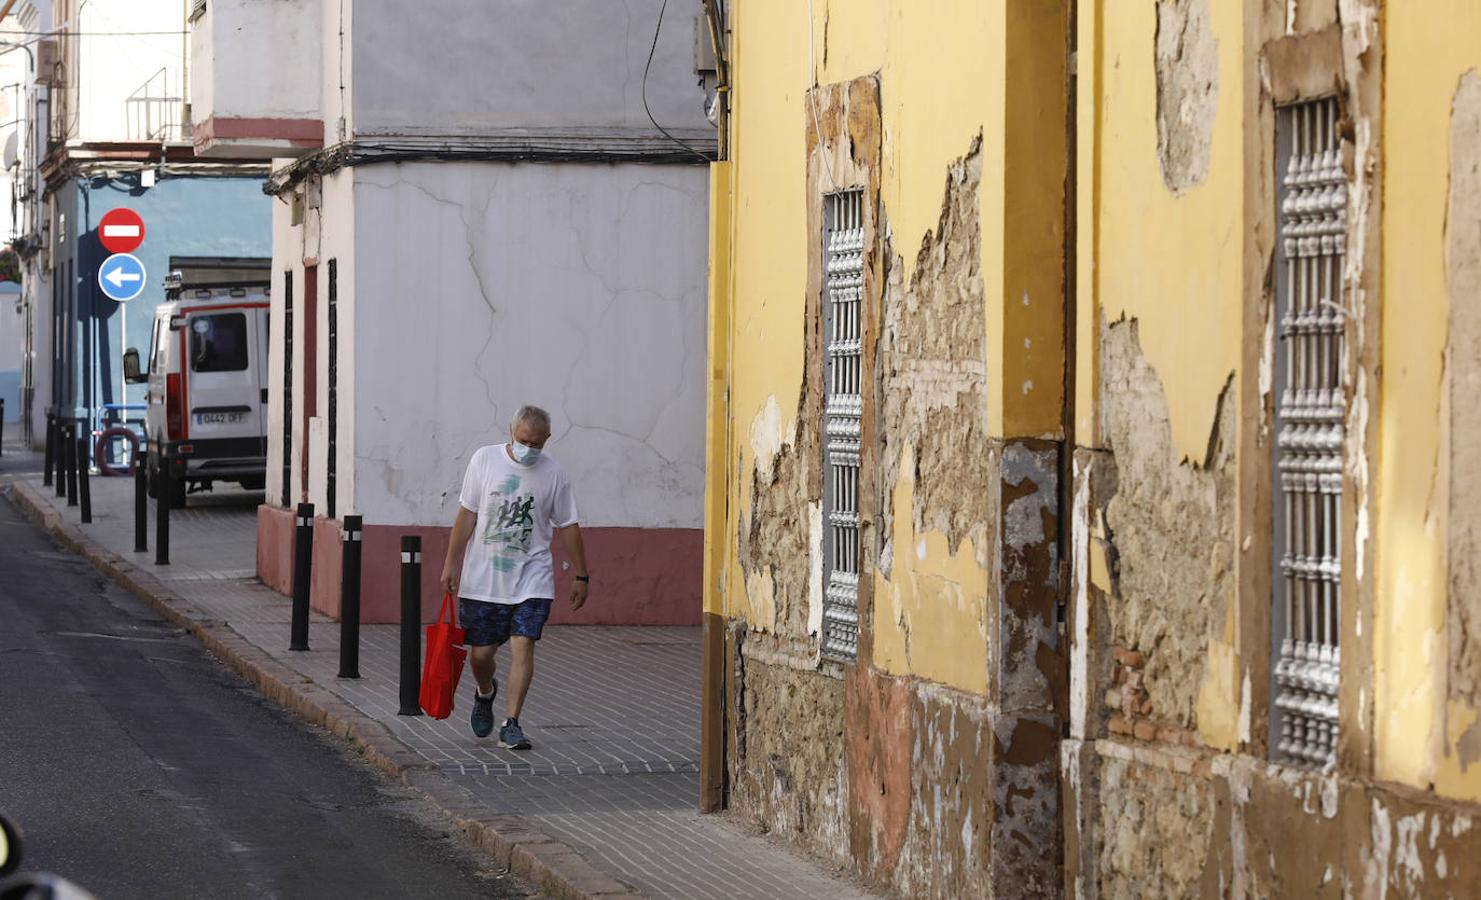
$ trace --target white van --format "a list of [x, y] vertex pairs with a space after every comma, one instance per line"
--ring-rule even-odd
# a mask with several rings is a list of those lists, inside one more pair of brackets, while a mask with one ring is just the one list
[[172, 506], [183, 506], [187, 490], [210, 490], [213, 481], [235, 482], [249, 490], [261, 490], [265, 483], [268, 380], [267, 373], [269, 300], [265, 284], [180, 288], [179, 283], [169, 285], [173, 298], [157, 307], [152, 329], [146, 369], [142, 369], [138, 350], [130, 348], [124, 355], [125, 380], [148, 385], [145, 423], [151, 495], [159, 496], [161, 462], [173, 464], [176, 477]]

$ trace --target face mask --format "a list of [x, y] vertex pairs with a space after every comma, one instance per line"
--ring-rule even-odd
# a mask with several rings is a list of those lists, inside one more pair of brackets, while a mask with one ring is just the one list
[[511, 440], [511, 453], [515, 461], [522, 465], [533, 465], [538, 459], [541, 453], [540, 449], [527, 446], [515, 440]]

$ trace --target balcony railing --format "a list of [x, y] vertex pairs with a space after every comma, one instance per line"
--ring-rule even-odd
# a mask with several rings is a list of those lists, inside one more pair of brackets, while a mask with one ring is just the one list
[[140, 141], [178, 142], [184, 140], [186, 133], [185, 112], [186, 106], [183, 98], [170, 95], [166, 68], [160, 68], [125, 100], [129, 141]]

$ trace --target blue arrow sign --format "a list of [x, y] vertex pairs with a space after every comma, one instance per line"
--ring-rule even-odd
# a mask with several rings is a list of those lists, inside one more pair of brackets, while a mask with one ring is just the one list
[[139, 259], [131, 254], [120, 253], [109, 256], [99, 268], [98, 282], [105, 295], [118, 302], [125, 302], [135, 298], [144, 290], [146, 275], [145, 267]]

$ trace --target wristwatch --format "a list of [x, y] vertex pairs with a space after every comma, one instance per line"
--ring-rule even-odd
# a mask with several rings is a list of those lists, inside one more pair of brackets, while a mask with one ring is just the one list
[[590, 580], [589, 576], [578, 575], [574, 577], [575, 581], [589, 583]]

